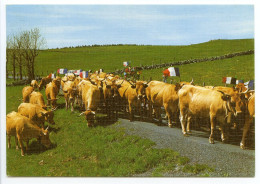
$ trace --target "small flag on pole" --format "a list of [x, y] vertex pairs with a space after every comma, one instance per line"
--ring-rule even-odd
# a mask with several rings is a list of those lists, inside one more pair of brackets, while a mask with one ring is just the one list
[[230, 77], [223, 77], [222, 82], [222, 83], [231, 84], [236, 84], [236, 78]]
[[66, 69], [58, 69], [57, 73], [60, 74], [66, 74], [68, 70]]
[[80, 75], [78, 75], [82, 78], [87, 78], [88, 76], [88, 71], [84, 71], [80, 72]]
[[74, 73], [76, 75], [80, 75], [80, 72], [84, 71], [81, 69], [79, 70], [74, 70], [73, 74]]
[[179, 76], [180, 78], [180, 75], [179, 68], [173, 67], [169, 67], [168, 69], [170, 73], [170, 76]]
[[246, 85], [249, 90], [254, 90], [254, 80], [250, 80], [250, 81], [244, 83], [245, 87]]
[[129, 62], [125, 61], [124, 63], [123, 61], [123, 66], [125, 67], [129, 65]]
[[236, 84], [243, 83], [245, 82], [242, 80], [236, 80]]

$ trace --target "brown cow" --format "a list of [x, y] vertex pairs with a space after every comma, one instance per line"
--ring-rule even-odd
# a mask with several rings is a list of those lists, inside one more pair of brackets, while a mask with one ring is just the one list
[[177, 119], [178, 105], [178, 97], [177, 93], [178, 91], [181, 87], [179, 83], [176, 83], [175, 85], [162, 82], [158, 81], [151, 81], [149, 85], [146, 89], [146, 93], [149, 104], [149, 115], [151, 118], [151, 107], [153, 106], [155, 110], [157, 118], [158, 118], [160, 123], [162, 121], [161, 114], [161, 109], [162, 105], [165, 108], [166, 114], [168, 118], [168, 126], [172, 128], [172, 122], [174, 119], [174, 115], [176, 120]]
[[197, 86], [185, 85], [180, 89], [178, 93], [179, 99], [180, 115], [180, 119], [182, 127], [182, 131], [185, 136], [187, 134], [186, 129], [186, 123], [188, 119], [192, 116], [196, 116], [210, 119], [211, 127], [211, 133], [209, 139], [209, 143], [214, 143], [214, 133], [216, 126], [217, 120], [220, 124], [221, 130], [221, 137], [222, 141], [225, 141], [226, 137], [225, 127], [227, 126], [226, 119], [228, 112], [233, 112], [231, 113], [236, 114], [239, 112], [236, 108], [235, 97], [230, 95], [228, 95], [221, 91], [212, 90]]
[[[127, 81], [125, 81], [119, 80], [118, 83], [122, 83], [120, 88], [118, 89], [120, 97], [122, 98], [122, 104], [127, 104], [128, 102], [129, 113], [130, 117], [130, 121], [133, 121], [134, 116], [134, 112], [133, 108], [136, 108], [140, 111], [138, 112], [142, 112], [141, 109], [141, 103], [145, 96], [145, 88], [149, 87], [147, 82], [139, 81], [138, 81], [134, 83]], [[141, 117], [142, 119], [142, 114]]]
[[29, 103], [30, 94], [34, 91], [34, 88], [31, 86], [25, 86], [22, 91], [23, 101], [24, 102]]
[[47, 77], [43, 77], [40, 82], [39, 87], [39, 89], [40, 91], [43, 87], [46, 88], [46, 85], [50, 83], [52, 80], [52, 78], [48, 76]]
[[51, 104], [52, 108], [52, 109], [56, 108], [56, 102], [58, 99], [56, 98], [58, 94], [58, 90], [59, 91], [57, 86], [56, 85], [54, 81], [46, 85], [46, 89], [45, 92], [47, 99], [47, 103], [49, 107]]
[[18, 108], [18, 112], [22, 115], [27, 117], [31, 120], [37, 125], [40, 127], [44, 127], [44, 123], [45, 121], [49, 123], [50, 124], [55, 124], [54, 119], [53, 121], [54, 113], [53, 111], [48, 111], [42, 108], [41, 105], [28, 103], [21, 103]]
[[33, 138], [36, 138], [40, 140], [41, 144], [48, 148], [51, 146], [51, 142], [49, 138], [48, 128], [44, 129], [37, 126], [33, 124], [33, 123], [30, 119], [15, 112], [12, 112], [6, 115], [6, 130], [8, 138], [8, 148], [12, 147], [11, 146], [10, 142], [11, 136], [15, 136], [16, 145], [16, 149], [18, 149], [18, 146], [17, 139], [19, 143], [21, 148], [21, 155], [24, 156], [25, 152], [24, 146], [23, 145], [23, 141], [27, 142], [26, 143], [26, 151], [28, 150], [29, 140]]
[[75, 83], [72, 81], [67, 81], [64, 85], [63, 89], [64, 95], [66, 106], [66, 110], [68, 110], [68, 107], [69, 109], [71, 105], [71, 111], [74, 111], [74, 104], [77, 93], [77, 89]]
[[96, 111], [99, 105], [100, 101], [100, 91], [97, 86], [90, 84], [84, 84], [82, 85], [88, 86], [86, 91], [84, 91], [83, 96], [85, 107], [86, 111], [80, 114], [80, 115], [85, 114], [88, 125], [88, 126], [92, 126], [93, 125], [93, 121], [90, 120], [93, 119], [93, 115], [95, 115], [95, 111]]
[[120, 84], [116, 84], [116, 82], [114, 79], [113, 81], [109, 80], [105, 80], [105, 85], [103, 85], [103, 90], [104, 100], [106, 112], [108, 115], [108, 117], [112, 117], [110, 116], [113, 115], [114, 111], [116, 111], [116, 117], [118, 116], [118, 112], [117, 108], [119, 100], [119, 94], [118, 90], [123, 82]]
[[30, 95], [30, 98], [29, 103], [33, 104], [37, 104], [41, 106], [43, 109], [47, 110], [47, 106], [45, 104], [43, 96], [40, 92], [34, 92], [36, 91], [32, 92]]
[[245, 123], [243, 128], [243, 132], [242, 139], [240, 144], [240, 148], [243, 149], [245, 149], [245, 142], [247, 134], [250, 128], [251, 123], [252, 123], [255, 116], [255, 94], [253, 94], [253, 95], [249, 97], [247, 106], [247, 110], [245, 118]]

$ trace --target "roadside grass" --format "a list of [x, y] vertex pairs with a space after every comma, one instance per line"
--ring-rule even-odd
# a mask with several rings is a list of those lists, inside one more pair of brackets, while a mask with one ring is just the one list
[[[23, 158], [20, 154], [20, 150], [16, 150], [14, 138], [11, 139], [11, 149], [7, 148], [7, 176], [82, 176], [87, 177], [110, 176], [132, 176], [153, 169], [157, 172], [151, 176], [160, 176], [162, 173], [173, 170], [177, 165], [185, 165], [190, 162], [188, 158], [180, 156], [179, 153], [169, 149], [158, 149], [154, 148], [155, 142], [135, 136], [126, 135], [124, 129], [114, 128], [119, 122], [114, 122], [114, 125], [106, 126], [106, 117], [102, 114], [98, 116], [100, 122], [104, 121], [102, 126], [98, 124], [92, 128], [88, 128], [84, 117], [78, 117], [79, 113], [78, 109], [74, 112], [64, 110], [64, 99], [62, 96], [58, 101], [59, 109], [55, 111], [55, 115], [54, 119], [56, 123], [55, 125], [50, 125], [50, 138], [53, 144], [52, 148], [47, 150], [42, 146], [38, 144], [36, 138], [30, 141], [28, 153]], [[21, 91], [24, 86], [17, 86], [15, 87], [7, 87], [7, 113], [13, 111], [17, 111], [17, 108], [20, 103], [17, 99], [21, 98]], [[44, 89], [40, 92], [44, 93]]]
[[[41, 51], [36, 58], [35, 69], [37, 75], [47, 75], [47, 73], [54, 72], [59, 68], [92, 70], [94, 71], [103, 68], [105, 72], [111, 72], [123, 68], [122, 61], [131, 61], [132, 66], [148, 65], [178, 61], [190, 59], [217, 56], [226, 54], [254, 49], [254, 39], [239, 39], [237, 40], [215, 40], [203, 43], [180, 46], [151, 46], [147, 45], [133, 46], [126, 45], [120, 46], [110, 46], [88, 47], [74, 48], [52, 49]], [[7, 69], [12, 70], [10, 62]]]

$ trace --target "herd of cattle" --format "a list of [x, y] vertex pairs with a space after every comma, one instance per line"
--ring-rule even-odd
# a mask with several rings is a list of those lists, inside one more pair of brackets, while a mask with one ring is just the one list
[[[103, 109], [109, 118], [118, 117], [118, 112], [122, 111], [129, 116], [130, 121], [133, 121], [137, 111], [142, 119], [146, 115], [152, 121], [155, 119], [162, 123], [161, 109], [164, 107], [168, 121], [168, 126], [172, 127], [175, 122], [181, 122], [182, 132], [185, 135], [190, 132], [190, 123], [195, 122], [199, 118], [210, 123], [211, 131], [209, 139], [209, 143], [214, 143], [214, 136], [217, 122], [221, 133], [221, 140], [224, 141], [228, 139], [229, 127], [237, 127], [241, 126], [241, 121], [244, 125], [242, 138], [240, 146], [244, 150], [246, 137], [255, 116], [255, 91], [249, 90], [242, 82], [234, 87], [197, 86], [192, 82], [181, 82], [174, 84], [170, 84], [159, 81], [130, 81], [123, 79], [116, 75], [103, 73], [97, 74], [90, 74], [88, 78], [80, 78], [71, 73], [61, 78], [58, 76], [54, 79], [47, 77], [42, 78], [38, 86], [36, 79], [32, 81], [30, 86], [24, 87], [22, 91], [23, 101], [18, 108], [18, 112], [12, 112], [6, 115], [6, 127], [8, 139], [8, 148], [10, 148], [10, 140], [11, 136], [15, 136], [16, 149], [19, 149], [18, 142], [21, 148], [21, 155], [25, 155], [25, 150], [22, 142], [26, 141], [26, 151], [28, 148], [29, 140], [35, 138], [47, 148], [51, 146], [48, 129], [49, 125], [45, 130], [44, 124], [46, 121], [50, 124], [55, 124], [53, 119], [55, 111], [58, 107], [56, 102], [59, 92], [63, 92], [67, 111], [70, 107], [73, 112], [75, 103], [83, 112], [79, 115], [85, 115], [88, 126], [93, 126], [95, 119], [95, 114], [98, 109]], [[41, 91], [44, 87], [47, 100], [47, 106], [45, 103]]]

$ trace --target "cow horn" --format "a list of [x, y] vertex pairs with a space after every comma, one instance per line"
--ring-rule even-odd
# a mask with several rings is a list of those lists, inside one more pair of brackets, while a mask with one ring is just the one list
[[127, 80], [127, 81], [130, 85], [134, 86], [134, 84], [130, 81]]
[[224, 95], [226, 95], [223, 91], [217, 90], [219, 92], [223, 94]]
[[194, 81], [192, 77], [192, 81], [189, 83], [193, 83]]
[[45, 130], [46, 132], [49, 128], [49, 125]]
[[246, 94], [249, 90], [249, 88], [246, 88], [248, 89], [244, 92], [240, 92], [240, 94]]
[[55, 108], [50, 110], [53, 111], [57, 110], [58, 106]]
[[77, 116], [80, 116], [82, 115], [86, 112], [83, 112], [79, 115]]

